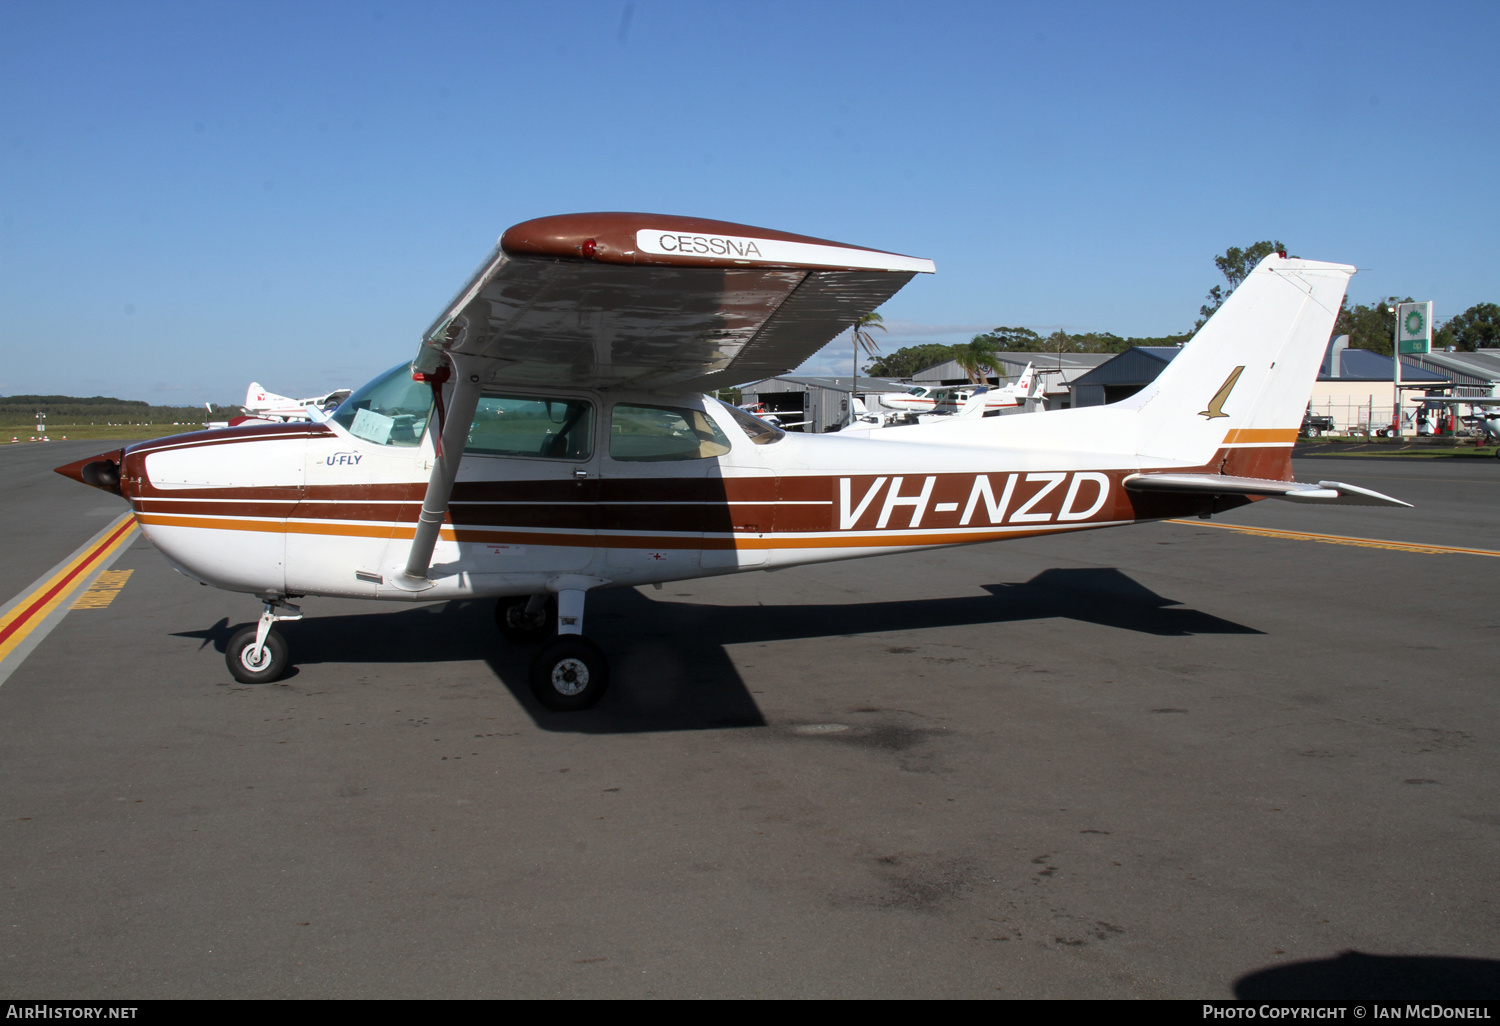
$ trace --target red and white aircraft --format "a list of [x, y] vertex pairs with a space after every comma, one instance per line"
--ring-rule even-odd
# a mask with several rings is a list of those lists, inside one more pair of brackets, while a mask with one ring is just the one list
[[533, 659], [530, 685], [550, 709], [583, 709], [599, 699], [609, 679], [606, 656], [583, 635], [586, 595], [594, 590], [1220, 512], [1264, 496], [1311, 503], [1407, 504], [1339, 482], [1294, 483], [1290, 451], [1352, 267], [1273, 255], [1265, 259], [1150, 387], [1118, 404], [1011, 417], [961, 419], [864, 436], [789, 434], [703, 394], [706, 390], [785, 373], [933, 264], [929, 261], [730, 223], [656, 215], [606, 213], [549, 217], [513, 226], [421, 338], [416, 357], [358, 389], [327, 421], [174, 435], [59, 467], [59, 473], [127, 497], [145, 534], [179, 571], [196, 580], [261, 598], [265, 613], [228, 644], [229, 671], [242, 682], [274, 681], [288, 668], [288, 649], [274, 622], [302, 615], [288, 600], [312, 594], [415, 602], [496, 596], [498, 627], [511, 639], [549, 639]]
[[318, 419], [311, 411], [332, 411], [352, 394], [350, 389], [339, 389], [321, 396], [300, 399], [296, 399], [268, 392], [258, 382], [252, 382], [249, 387], [243, 409], [246, 414], [264, 419], [287, 422]]
[[1016, 381], [1000, 387], [981, 385], [941, 387], [931, 386], [914, 386], [903, 392], [883, 393], [878, 394], [879, 403], [886, 408], [909, 414], [925, 414], [963, 416], [987, 416], [1019, 408], [1030, 400], [1036, 400], [1041, 384], [1029, 362]]
[[249, 386], [243, 407], [244, 415], [228, 423], [233, 426], [254, 421], [278, 423], [313, 421], [321, 419], [321, 415], [337, 408], [351, 393], [351, 389], [339, 389], [321, 396], [296, 399], [268, 392], [258, 382], [252, 382]]
[[914, 385], [901, 392], [884, 393], [877, 397], [882, 407], [904, 413], [931, 413], [936, 411], [941, 400], [945, 399], [946, 389], [936, 386], [920, 386]]
[[[210, 429], [294, 422], [309, 422], [321, 420], [351, 395], [351, 389], [339, 389], [321, 396], [296, 399], [268, 392], [258, 382], [252, 382], [249, 386], [241, 414], [227, 421], [219, 422], [211, 421], [205, 425]], [[212, 405], [204, 404], [212, 415]]]
[[[983, 401], [979, 404], [980, 412], [985, 414], [1020, 407], [1028, 401], [1037, 399], [1042, 383], [1036, 374], [1032, 363], [1028, 362], [1025, 368], [1015, 381], [1001, 387], [979, 386], [969, 392], [968, 400], [982, 395]], [[961, 405], [960, 414], [969, 412]]]

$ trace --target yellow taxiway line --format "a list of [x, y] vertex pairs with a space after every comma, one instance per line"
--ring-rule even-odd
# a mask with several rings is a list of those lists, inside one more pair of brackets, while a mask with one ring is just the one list
[[6, 674], [5, 661], [53, 612], [93, 578], [129, 540], [137, 526], [133, 514], [126, 513], [106, 527], [98, 536], [35, 585], [31, 591], [12, 603], [0, 619], [0, 681]]
[[1426, 554], [1445, 555], [1449, 554], [1500, 557], [1500, 551], [1484, 549], [1446, 546], [1366, 538], [1235, 525], [1197, 520], [1173, 519], [1166, 522], [1188, 526], [1209, 527], [1260, 536], [1287, 540], [1308, 541]]

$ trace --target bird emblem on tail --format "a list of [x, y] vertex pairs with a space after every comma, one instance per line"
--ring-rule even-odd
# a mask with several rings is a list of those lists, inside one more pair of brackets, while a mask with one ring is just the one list
[[1206, 410], [1200, 411], [1199, 415], [1209, 419], [1220, 418], [1230, 416], [1221, 409], [1245, 368], [1242, 364], [1234, 368], [1210, 401]]

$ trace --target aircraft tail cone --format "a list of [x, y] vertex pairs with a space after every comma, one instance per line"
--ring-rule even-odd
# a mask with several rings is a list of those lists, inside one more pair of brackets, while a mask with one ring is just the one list
[[84, 484], [119, 495], [123, 495], [120, 484], [120, 469], [123, 458], [123, 448], [55, 468], [55, 472]]

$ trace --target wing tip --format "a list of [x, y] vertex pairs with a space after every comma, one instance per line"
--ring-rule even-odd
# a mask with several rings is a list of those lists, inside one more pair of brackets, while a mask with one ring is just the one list
[[872, 270], [935, 274], [936, 266], [930, 260], [737, 223], [688, 216], [624, 212], [596, 212], [546, 216], [526, 221], [505, 230], [498, 244], [507, 255], [591, 260], [604, 263], [726, 268], [737, 266]]

